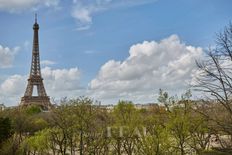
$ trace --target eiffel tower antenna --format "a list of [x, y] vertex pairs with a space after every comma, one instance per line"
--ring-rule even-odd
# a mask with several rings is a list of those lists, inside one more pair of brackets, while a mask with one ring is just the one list
[[35, 23], [37, 23], [37, 13], [35, 13]]
[[[41, 75], [40, 63], [39, 48], [39, 35], [38, 33], [39, 29], [39, 25], [37, 22], [37, 14], [35, 14], [35, 22], [33, 26], [34, 33], [33, 40], [32, 57], [30, 73], [26, 90], [23, 97], [22, 96], [20, 106], [37, 105], [39, 105], [42, 109], [47, 110], [51, 108], [50, 98], [47, 96], [45, 88], [43, 83], [43, 79]], [[38, 96], [33, 96], [33, 91], [35, 86], [37, 91]]]

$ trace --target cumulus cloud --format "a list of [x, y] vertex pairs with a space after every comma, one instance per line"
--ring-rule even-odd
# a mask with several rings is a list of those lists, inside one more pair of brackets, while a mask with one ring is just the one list
[[0, 68], [6, 68], [11, 67], [15, 57], [15, 55], [19, 50], [21, 48], [17, 47], [13, 48], [12, 49], [8, 47], [3, 47], [1, 44], [0, 46]]
[[16, 96], [20, 94], [21, 94], [24, 89], [26, 85], [26, 76], [16, 75], [18, 74], [14, 75], [13, 75], [7, 78], [0, 86], [1, 94], [6, 95], [12, 96]]
[[110, 9], [114, 9], [123, 7], [127, 7], [144, 4], [154, 2], [157, 0], [142, 0], [144, 1], [138, 0], [119, 0], [115, 1], [111, 0], [89, 0], [87, 1], [73, 0], [74, 7], [73, 8], [71, 14], [78, 22], [78, 27], [76, 30], [82, 31], [83, 30], [89, 29], [92, 22], [92, 19], [94, 15], [100, 12], [106, 11]]
[[[81, 74], [79, 69], [75, 67], [76, 68], [62, 69], [53, 69], [49, 67], [46, 67], [41, 70], [42, 74], [42, 76], [44, 79], [44, 84], [48, 95], [55, 98], [59, 98], [67, 96], [69, 97], [81, 95], [83, 94], [78, 94], [82, 88], [81, 89], [80, 82], [80, 76]], [[1, 101], [3, 101], [8, 105], [15, 105], [20, 101], [20, 97], [22, 97], [24, 93], [26, 88], [27, 80], [28, 76], [24, 75], [13, 75], [11, 76], [10, 76], [1, 83], [0, 84], [0, 97]]]
[[81, 75], [79, 70], [76, 66], [76, 68], [64, 69], [51, 69], [50, 67], [46, 67], [41, 70], [44, 80], [45, 78], [45, 83], [49, 90], [52, 91], [56, 92], [61, 91], [70, 91], [78, 89], [80, 89], [80, 85], [79, 81], [80, 79], [80, 75]]
[[110, 60], [103, 65], [100, 69], [97, 76], [89, 83], [89, 93], [93, 95], [95, 98], [111, 102], [120, 99], [125, 99], [132, 100], [136, 102], [148, 102], [155, 101], [155, 92], [160, 88], [167, 89], [176, 93], [179, 91], [186, 89], [192, 78], [195, 66], [195, 60], [201, 57], [203, 53], [202, 48], [198, 47], [189, 46], [182, 43], [177, 35], [171, 35], [171, 36], [158, 42], [154, 41], [145, 41], [141, 43], [136, 44], [130, 47], [129, 54], [128, 58], [123, 61]]
[[0, 84], [0, 102], [2, 102], [6, 104], [6, 106], [14, 106], [19, 104], [20, 100], [20, 98], [23, 94], [25, 90], [26, 86], [26, 80], [27, 78], [28, 77], [16, 74], [11, 76], [6, 79], [1, 83]]
[[38, 7], [42, 7], [40, 6], [47, 7], [53, 7], [58, 5], [59, 1], [60, 0], [0, 0], [0, 10], [4, 11], [13, 12], [18, 12], [30, 9], [38, 9]]

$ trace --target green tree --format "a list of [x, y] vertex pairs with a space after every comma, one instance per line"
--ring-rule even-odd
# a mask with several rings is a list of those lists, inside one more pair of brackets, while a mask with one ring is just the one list
[[155, 155], [170, 154], [171, 154], [170, 147], [171, 146], [170, 143], [171, 143], [170, 139], [170, 135], [165, 125], [166, 121], [165, 123], [162, 118], [161, 119], [160, 114], [154, 113], [144, 116], [143, 119], [143, 124], [146, 130], [146, 134], [143, 134], [143, 135], [139, 140], [138, 146], [140, 155], [141, 154]]
[[30, 115], [34, 115], [42, 112], [41, 107], [40, 107], [36, 105], [31, 105], [22, 110], [26, 111], [24, 112]]
[[25, 139], [21, 145], [21, 151], [27, 154], [31, 154], [44, 155], [49, 154], [49, 148], [50, 144], [49, 139], [50, 135], [49, 130], [45, 129], [46, 130], [42, 130], [35, 133], [36, 134]]
[[114, 108], [112, 114], [114, 122], [112, 127], [113, 133], [112, 139], [113, 139], [112, 143], [113, 147], [114, 145], [115, 153], [119, 154], [123, 154], [123, 152], [124, 152], [129, 155], [130, 155], [136, 152], [136, 145], [141, 134], [143, 134], [141, 130], [142, 128], [141, 119], [139, 113], [135, 108], [133, 103], [129, 101], [119, 101], [117, 105]]
[[191, 138], [190, 130], [191, 124], [191, 115], [190, 110], [191, 112], [191, 106], [190, 101], [191, 93], [188, 89], [182, 96], [181, 94], [181, 98], [179, 101], [178, 97], [169, 97], [168, 93], [160, 89], [160, 96], [158, 97], [158, 101], [162, 104], [164, 104], [168, 112], [168, 120], [166, 124], [165, 125], [170, 135], [169, 139], [171, 139], [171, 142], [169, 142], [174, 150], [182, 155], [183, 155], [190, 152], [189, 151], [191, 147], [188, 145]]
[[106, 136], [107, 120], [108, 115], [105, 110], [97, 106], [92, 99], [84, 97], [79, 98], [70, 100], [66, 100], [59, 108], [53, 111], [52, 120], [52, 125], [53, 127], [50, 133], [51, 135], [51, 140], [55, 145], [59, 146], [59, 152], [62, 154], [66, 154], [68, 150], [72, 154], [78, 153], [81, 154], [106, 154], [107, 149], [108, 141]]
[[0, 117], [0, 146], [1, 148], [1, 144], [9, 138], [11, 137], [12, 133], [12, 126], [10, 118], [7, 117], [5, 118]]

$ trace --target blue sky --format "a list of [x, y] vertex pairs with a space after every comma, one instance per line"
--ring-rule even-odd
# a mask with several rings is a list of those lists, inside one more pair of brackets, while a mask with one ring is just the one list
[[214, 41], [216, 37], [215, 33], [223, 29], [232, 20], [232, 14], [231, 10], [232, 2], [229, 0], [159, 0], [75, 0], [71, 1], [51, 0], [45, 0], [41, 1], [35, 0], [13, 1], [15, 0], [1, 0], [0, 7], [0, 87], [0, 101], [8, 105], [17, 105], [25, 90], [26, 85], [26, 81], [29, 71], [31, 60], [32, 39], [33, 35], [32, 26], [34, 22], [34, 13], [37, 12], [40, 26], [40, 47], [42, 72], [44, 77], [45, 86], [49, 95], [53, 98], [58, 99], [65, 96], [72, 97], [76, 97], [80, 95], [87, 95], [99, 100], [104, 104], [115, 103], [120, 99], [131, 100], [137, 103], [155, 102], [159, 88], [163, 88], [174, 93], [179, 93], [187, 89], [193, 78], [196, 71], [195, 64], [195, 60], [203, 57], [203, 52], [206, 47], [214, 45]]

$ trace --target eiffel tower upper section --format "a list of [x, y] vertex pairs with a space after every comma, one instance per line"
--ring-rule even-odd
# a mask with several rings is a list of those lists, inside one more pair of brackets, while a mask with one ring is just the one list
[[[35, 15], [35, 22], [33, 26], [34, 33], [33, 42], [32, 57], [30, 73], [26, 90], [24, 95], [21, 99], [21, 101], [20, 105], [23, 106], [34, 105], [38, 105], [42, 107], [44, 109], [49, 109], [51, 106], [50, 100], [46, 93], [46, 91], [43, 83], [43, 79], [41, 75], [40, 61], [39, 48], [39, 33], [38, 35], [39, 29], [39, 25], [37, 22], [37, 15]], [[35, 91], [37, 91], [38, 96], [33, 96], [34, 87], [36, 87]]]
[[39, 28], [39, 24], [37, 22], [37, 17], [35, 17], [35, 22], [33, 26], [34, 33], [33, 42], [32, 58], [31, 68], [30, 73], [30, 78], [41, 78], [40, 62], [39, 49], [39, 38], [38, 34]]

